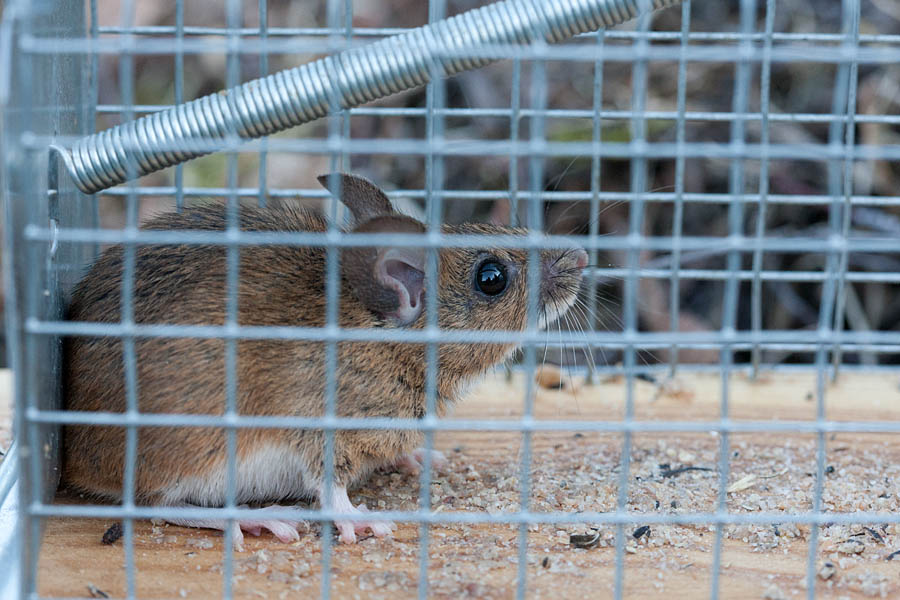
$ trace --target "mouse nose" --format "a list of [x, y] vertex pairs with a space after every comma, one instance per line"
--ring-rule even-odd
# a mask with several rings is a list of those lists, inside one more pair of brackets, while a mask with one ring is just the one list
[[587, 266], [588, 262], [588, 256], [584, 249], [580, 248], [570, 248], [565, 250], [548, 253], [543, 257], [543, 278], [553, 278], [561, 274], [579, 278], [582, 276], [581, 270]]
[[582, 269], [587, 266], [588, 262], [588, 256], [585, 250], [579, 248], [575, 253], [575, 260], [577, 268]]

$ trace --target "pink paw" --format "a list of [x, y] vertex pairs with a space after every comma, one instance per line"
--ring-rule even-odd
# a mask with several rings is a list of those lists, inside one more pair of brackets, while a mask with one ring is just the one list
[[259, 509], [252, 509], [254, 514], [258, 518], [245, 518], [235, 522], [232, 531], [235, 549], [243, 551], [243, 531], [255, 536], [260, 535], [263, 530], [269, 530], [281, 543], [290, 543], [300, 540], [299, 530], [305, 530], [309, 527], [305, 520], [300, 519], [280, 520], [264, 518], [263, 512], [276, 511], [284, 512], [289, 511], [290, 507], [273, 505]]
[[[422, 448], [418, 448], [412, 452], [401, 457], [397, 464], [399, 468], [414, 475], [420, 473], [425, 461], [426, 449]], [[433, 470], [438, 471], [443, 471], [447, 469], [449, 462], [443, 453], [435, 450], [431, 450], [431, 462]]]
[[[364, 534], [369, 529], [375, 537], [385, 537], [393, 533], [394, 524], [389, 521], [349, 520], [341, 520], [335, 521], [335, 525], [339, 532], [341, 542], [346, 543], [353, 543], [357, 542], [356, 533]], [[361, 504], [357, 507], [353, 507], [352, 515], [363, 515], [369, 512], [365, 504]]]
[[[356, 543], [356, 533], [370, 530], [375, 537], [383, 537], [391, 534], [394, 526], [390, 521], [375, 521], [366, 519], [365, 515], [369, 512], [365, 504], [361, 504], [357, 507], [352, 505], [345, 486], [334, 486], [330, 495], [331, 501], [331, 508], [345, 518], [335, 520], [335, 525], [340, 535], [340, 540], [345, 543]], [[325, 500], [329, 497], [322, 484], [318, 489], [320, 504], [324, 507], [328, 507], [329, 503]]]

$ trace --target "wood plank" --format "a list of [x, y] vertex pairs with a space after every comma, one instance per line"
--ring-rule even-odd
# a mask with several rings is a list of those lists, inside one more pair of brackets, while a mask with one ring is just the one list
[[12, 371], [9, 369], [0, 369], [0, 462], [1, 462], [12, 441], [13, 397], [13, 386]]
[[[531, 507], [539, 511], [615, 510], [622, 435], [571, 432], [534, 434]], [[693, 470], [665, 476], [680, 467], [715, 468], [720, 438], [708, 433], [634, 434], [629, 475], [629, 509], [643, 513], [687, 513], [716, 507], [717, 476], [713, 471]], [[751, 513], [762, 510], [796, 512], [811, 508], [816, 452], [815, 436], [806, 434], [731, 435], [729, 454], [733, 470], [728, 483], [747, 486], [728, 495], [728, 510]], [[435, 506], [442, 511], [512, 511], [518, 507], [521, 434], [488, 432], [444, 432], [435, 443], [450, 456], [450, 472], [436, 477], [432, 490]], [[436, 526], [430, 532], [428, 581], [431, 597], [513, 597], [516, 583], [517, 530], [512, 525]], [[725, 526], [722, 546], [720, 588], [722, 598], [804, 597], [809, 527]], [[625, 597], [644, 598], [666, 594], [681, 598], [709, 597], [715, 528], [708, 526], [651, 526], [650, 535], [635, 541], [630, 534], [642, 525], [639, 520], [626, 526]], [[136, 584], [139, 598], [217, 597], [222, 591], [222, 537], [217, 532], [135, 523]], [[39, 590], [46, 596], [87, 596], [89, 584], [116, 598], [125, 595], [123, 542], [105, 547], [99, 540], [110, 522], [53, 518], [48, 523], [39, 568]], [[827, 438], [828, 475], [824, 491], [825, 508], [836, 512], [900, 510], [900, 442], [895, 435], [841, 434]], [[588, 530], [589, 524], [531, 526], [528, 536], [527, 588], [529, 597], [609, 596], [615, 575], [614, 528], [599, 527], [600, 546], [590, 549], [572, 549], [568, 534]], [[828, 580], [817, 578], [816, 598], [894, 597], [900, 593], [900, 559], [885, 561], [887, 554], [900, 548], [900, 528], [874, 523], [869, 528], [834, 526], [821, 529], [817, 568], [829, 560], [835, 572]], [[335, 598], [405, 598], [417, 595], [419, 532], [416, 524], [399, 524], [394, 538], [334, 547], [332, 593]], [[241, 598], [285, 598], [318, 593], [320, 584], [320, 542], [314, 530], [288, 546], [267, 535], [246, 540], [246, 551], [235, 555], [234, 593]], [[731, 415], [748, 419], [814, 419], [814, 374], [768, 376], [756, 383], [736, 375], [729, 384]], [[635, 416], [642, 419], [707, 421], [718, 417], [722, 383], [717, 375], [692, 375], [664, 388], [644, 381], [635, 384]], [[826, 392], [827, 415], [836, 420], [900, 420], [900, 382], [896, 375], [847, 374]], [[625, 394], [623, 382], [615, 379], [577, 391], [538, 390], [534, 413], [541, 419], [614, 420], [622, 418]], [[465, 418], [516, 418], [521, 412], [524, 385], [521, 377], [509, 384], [497, 375], [482, 383], [454, 413]], [[375, 475], [354, 497], [371, 508], [414, 509], [418, 487], [416, 479], [395, 473]], [[60, 502], [84, 502], [69, 495]]]

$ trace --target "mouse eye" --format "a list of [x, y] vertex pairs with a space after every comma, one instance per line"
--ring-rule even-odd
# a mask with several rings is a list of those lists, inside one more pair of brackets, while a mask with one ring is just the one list
[[476, 274], [476, 288], [487, 296], [495, 296], [503, 292], [507, 288], [508, 282], [507, 272], [505, 266], [497, 262], [491, 261], [487, 261], [480, 266]]

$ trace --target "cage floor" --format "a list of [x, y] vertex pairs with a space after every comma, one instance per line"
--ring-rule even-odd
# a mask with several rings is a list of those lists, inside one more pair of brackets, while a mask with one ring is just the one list
[[[715, 470], [720, 440], [713, 434], [636, 433], [633, 437], [628, 507], [636, 512], [673, 514], [714, 509], [719, 485]], [[562, 432], [534, 434], [531, 503], [535, 511], [607, 511], [615, 509], [622, 435]], [[797, 512], [811, 509], [817, 444], [813, 434], [731, 435], [728, 507], [733, 512]], [[431, 597], [512, 597], [516, 586], [517, 530], [508, 524], [473, 526], [439, 526], [431, 529], [428, 580]], [[711, 526], [654, 525], [637, 539], [643, 525], [639, 520], [626, 526], [625, 597], [646, 598], [666, 593], [681, 598], [708, 598], [716, 533]], [[809, 526], [775, 525], [723, 527], [720, 592], [722, 598], [804, 598]], [[512, 511], [517, 507], [520, 434], [449, 432], [438, 435], [436, 445], [450, 457], [449, 472], [435, 478], [432, 491], [435, 506], [444, 511]], [[134, 529], [137, 596], [149, 598], [214, 597], [222, 592], [222, 536], [217, 532], [138, 522]], [[864, 526], [826, 526], [820, 530], [816, 598], [896, 597], [900, 592], [900, 545], [899, 526], [874, 523]], [[53, 518], [47, 525], [39, 566], [39, 590], [42, 595], [122, 597], [125, 591], [123, 542], [105, 547], [100, 540], [110, 521]], [[882, 434], [829, 434], [823, 508], [835, 512], [900, 510], [900, 438]], [[589, 524], [532, 526], [529, 532], [527, 587], [529, 597], [610, 596], [615, 576], [615, 528], [599, 527], [597, 547], [576, 550], [569, 542], [571, 533], [594, 533]], [[333, 556], [332, 596], [338, 598], [399, 598], [416, 596], [418, 576], [419, 532], [416, 524], [400, 523], [393, 539], [366, 539], [355, 545], [336, 545]], [[287, 598], [320, 592], [320, 545], [315, 527], [290, 546], [270, 536], [246, 537], [245, 552], [235, 554], [234, 593], [241, 598]], [[767, 375], [754, 383], [736, 374], [730, 385], [730, 412], [737, 419], [811, 420], [815, 414], [815, 375]], [[690, 375], [666, 384], [642, 381], [635, 383], [636, 419], [703, 420], [718, 418], [722, 379], [717, 375]], [[827, 391], [827, 417], [836, 420], [900, 420], [900, 383], [897, 376], [846, 374]], [[626, 386], [620, 378], [576, 391], [539, 389], [535, 401], [536, 416], [547, 419], [621, 419]], [[478, 419], [514, 417], [521, 413], [524, 384], [520, 377], [509, 384], [499, 375], [479, 386], [454, 414]], [[352, 498], [373, 508], [413, 509], [416, 501], [417, 479], [396, 473], [378, 473]], [[60, 502], [81, 502], [69, 495]]]

